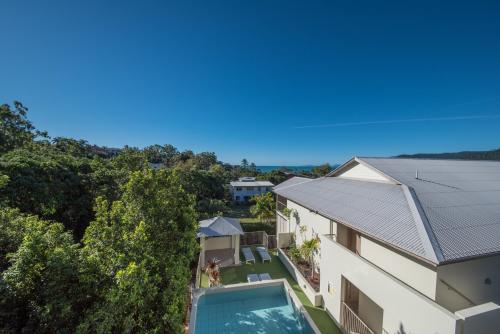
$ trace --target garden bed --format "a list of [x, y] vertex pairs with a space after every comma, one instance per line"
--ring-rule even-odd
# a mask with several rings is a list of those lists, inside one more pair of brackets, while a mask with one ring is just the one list
[[293, 278], [303, 290], [306, 296], [314, 306], [322, 306], [322, 297], [319, 291], [319, 282], [318, 285], [318, 290], [315, 289], [302, 273], [290, 259], [284, 251], [283, 249], [277, 249], [279, 258], [290, 274]]
[[294, 257], [290, 253], [290, 248], [282, 248], [281, 250], [286, 254], [288, 258], [294, 265], [311, 286], [315, 290], [313, 291], [319, 292], [320, 286], [320, 273], [314, 273], [314, 279], [312, 276], [312, 270], [311, 266], [309, 262], [302, 259], [298, 261], [294, 260]]

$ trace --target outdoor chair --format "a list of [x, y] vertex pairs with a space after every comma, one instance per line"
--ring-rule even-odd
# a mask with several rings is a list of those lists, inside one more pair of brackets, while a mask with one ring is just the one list
[[255, 258], [250, 248], [249, 247], [245, 247], [241, 249], [245, 259], [246, 264], [247, 263], [251, 262], [255, 263]]
[[259, 276], [256, 274], [249, 274], [248, 273], [247, 278], [248, 283], [256, 282], [260, 281]]
[[256, 249], [259, 254], [261, 258], [263, 263], [266, 261], [272, 262], [271, 261], [271, 257], [268, 252], [266, 248], [262, 247], [256, 247]]

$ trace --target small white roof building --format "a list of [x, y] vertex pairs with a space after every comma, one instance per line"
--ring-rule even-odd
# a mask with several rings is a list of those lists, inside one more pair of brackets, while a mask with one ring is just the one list
[[227, 266], [241, 263], [239, 262], [240, 235], [244, 234], [243, 230], [240, 224], [239, 219], [219, 216], [208, 219], [199, 222], [200, 226], [197, 236], [200, 240], [201, 253], [201, 257], [200, 261], [204, 267], [209, 260], [215, 259], [219, 261], [220, 266]]

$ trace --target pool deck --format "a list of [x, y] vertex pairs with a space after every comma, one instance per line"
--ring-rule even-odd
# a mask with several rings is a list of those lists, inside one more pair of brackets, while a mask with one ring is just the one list
[[[341, 332], [323, 308], [313, 306], [300, 287], [294, 279], [293, 279], [279, 259], [275, 251], [269, 252], [272, 258], [271, 262], [262, 263], [258, 254], [253, 247], [252, 250], [256, 259], [256, 263], [244, 264], [237, 266], [221, 268], [221, 283], [225, 285], [241, 283], [247, 283], [247, 274], [254, 274], [269, 273], [272, 279], [286, 279], [311, 318], [322, 333], [335, 334], [341, 334]], [[207, 276], [203, 274], [202, 277], [201, 287], [208, 287], [208, 282]]]

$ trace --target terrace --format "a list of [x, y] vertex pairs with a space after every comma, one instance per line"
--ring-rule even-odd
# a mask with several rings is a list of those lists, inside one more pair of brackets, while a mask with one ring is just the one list
[[[256, 263], [244, 264], [238, 266], [226, 267], [220, 269], [220, 276], [221, 284], [226, 285], [247, 282], [247, 275], [252, 274], [269, 273], [272, 279], [286, 279], [294, 291], [321, 332], [326, 333], [340, 334], [341, 332], [337, 327], [328, 314], [322, 308], [313, 306], [300, 287], [287, 270], [278, 257], [276, 250], [270, 250], [270, 254], [272, 258], [271, 262], [261, 263], [260, 258], [253, 246], [252, 248], [256, 259]], [[201, 287], [208, 287], [208, 277], [203, 272], [201, 279]]]

